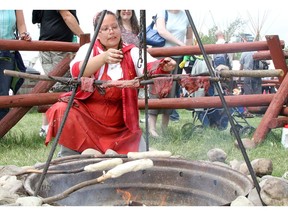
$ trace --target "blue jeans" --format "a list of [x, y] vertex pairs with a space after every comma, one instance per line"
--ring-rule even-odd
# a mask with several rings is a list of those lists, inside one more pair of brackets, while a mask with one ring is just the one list
[[170, 115], [170, 120], [173, 120], [171, 121], [175, 120], [179, 120], [180, 117], [179, 114], [176, 109], [173, 109], [171, 114]]
[[[0, 51], [0, 96], [8, 96], [10, 88], [12, 77], [7, 75], [4, 75], [4, 71], [5, 69], [10, 70], [14, 70], [15, 68], [15, 57], [13, 53], [10, 53], [10, 51]], [[9, 112], [9, 108], [1, 108], [0, 111], [0, 120]]]

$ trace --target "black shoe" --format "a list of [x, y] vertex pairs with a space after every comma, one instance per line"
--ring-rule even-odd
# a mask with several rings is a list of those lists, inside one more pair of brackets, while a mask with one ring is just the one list
[[179, 116], [178, 118], [176, 117], [171, 116], [168, 118], [172, 121], [176, 121], [175, 122], [179, 121]]

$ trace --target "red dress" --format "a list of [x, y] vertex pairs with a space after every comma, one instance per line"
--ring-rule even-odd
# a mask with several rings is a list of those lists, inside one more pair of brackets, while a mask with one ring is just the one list
[[[96, 90], [89, 98], [84, 101], [75, 99], [73, 106], [70, 110], [59, 140], [59, 144], [76, 151], [81, 152], [88, 148], [92, 148], [104, 153], [107, 149], [111, 149], [121, 154], [126, 154], [133, 151], [138, 151], [138, 145], [142, 134], [141, 130], [132, 133], [126, 126], [123, 117], [122, 90], [113, 86], [112, 88], [106, 88], [106, 92], [103, 96]], [[64, 102], [58, 102], [51, 107], [46, 113], [49, 120], [53, 118], [53, 125], [50, 126], [48, 132], [47, 137], [55, 137], [68, 104]], [[110, 79], [106, 73], [104, 73], [101, 80], [106, 80]]]
[[[70, 149], [77, 151], [81, 153], [88, 148], [92, 148], [104, 153], [107, 149], [111, 149], [120, 154], [126, 154], [129, 152], [137, 152], [139, 149], [139, 144], [142, 134], [139, 124], [139, 118], [137, 89], [125, 88], [122, 89], [113, 87], [105, 89], [106, 93], [102, 95], [96, 90], [92, 93], [82, 91], [78, 89], [64, 126], [58, 141], [58, 143]], [[46, 115], [49, 122], [49, 127], [45, 142], [46, 146], [56, 136], [68, 104], [65, 102], [57, 102], [47, 110]], [[134, 46], [123, 44], [122, 52], [124, 56], [121, 65], [123, 72], [123, 80], [135, 79], [136, 74], [131, 56], [130, 51]], [[154, 64], [158, 65], [161, 60], [157, 60], [147, 64], [147, 70], [153, 71], [153, 74], [168, 73], [159, 68], [152, 70], [150, 69], [155, 67]], [[72, 69], [72, 76], [77, 77], [79, 73], [79, 64], [75, 63]], [[112, 79], [107, 74], [107, 63], [101, 80], [108, 80]], [[97, 39], [94, 48], [94, 55], [99, 54], [97, 47], [103, 48]], [[60, 98], [71, 95], [71, 91], [60, 96]], [[95, 80], [99, 77], [96, 71]]]

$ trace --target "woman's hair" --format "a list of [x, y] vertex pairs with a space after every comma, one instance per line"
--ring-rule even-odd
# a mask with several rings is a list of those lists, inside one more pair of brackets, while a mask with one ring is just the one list
[[[100, 11], [102, 12], [97, 12], [93, 18], [94, 31], [96, 28], [96, 27], [98, 24], [100, 20], [100, 18], [102, 14], [105, 11]], [[122, 37], [120, 37], [120, 40], [118, 45], [118, 49], [122, 49], [122, 45], [123, 41], [122, 42]], [[111, 15], [115, 17], [117, 19], [116, 15], [114, 15], [116, 14], [112, 12], [107, 10], [106, 15]], [[104, 49], [105, 51], [106, 49], [106, 45], [105, 47], [102, 43], [102, 45]], [[118, 24], [119, 26], [119, 23]]]
[[[97, 12], [93, 18], [93, 22], [94, 30], [95, 30], [97, 25], [99, 22], [101, 16], [104, 11], [100, 11], [102, 12]], [[107, 10], [106, 15], [113, 15], [117, 20], [117, 18], [115, 14], [115, 13], [112, 12]]]
[[[140, 29], [138, 19], [136, 15], [135, 10], [130, 10], [132, 11], [132, 15], [130, 20], [131, 24], [132, 30], [133, 33], [138, 35], [140, 31]], [[122, 19], [120, 15], [121, 10], [117, 10], [116, 12], [116, 16], [119, 24], [122, 28], [123, 26]]]

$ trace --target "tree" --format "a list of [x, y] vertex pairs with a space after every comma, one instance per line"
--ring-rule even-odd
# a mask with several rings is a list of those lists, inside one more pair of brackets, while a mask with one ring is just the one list
[[[230, 41], [232, 37], [238, 37], [238, 35], [244, 31], [244, 26], [246, 23], [247, 22], [238, 17], [228, 25], [226, 29], [224, 29], [223, 33], [224, 33], [226, 41]], [[208, 35], [206, 35], [202, 34], [201, 40], [203, 44], [214, 44], [216, 43], [216, 39], [215, 34], [216, 32], [219, 28], [215, 25], [208, 29]]]

